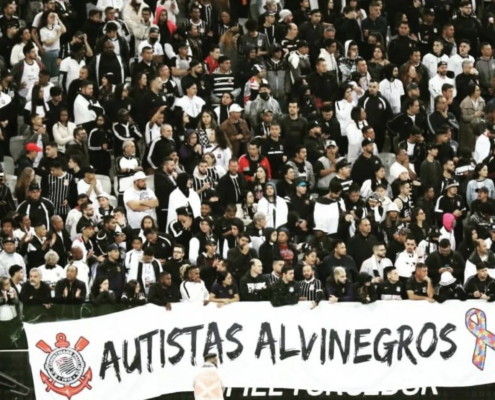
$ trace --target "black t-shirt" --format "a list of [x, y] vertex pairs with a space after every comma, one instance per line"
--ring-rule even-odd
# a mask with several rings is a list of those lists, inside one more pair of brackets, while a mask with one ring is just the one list
[[412, 276], [407, 282], [406, 287], [406, 291], [413, 291], [415, 295], [425, 297], [427, 297], [428, 282], [426, 281], [418, 282], [415, 277], [416, 276]]

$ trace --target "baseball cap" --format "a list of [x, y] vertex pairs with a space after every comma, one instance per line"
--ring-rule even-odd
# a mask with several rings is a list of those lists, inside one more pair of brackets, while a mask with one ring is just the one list
[[291, 11], [287, 9], [284, 9], [280, 11], [279, 16], [279, 23], [283, 22], [286, 17], [290, 15], [292, 15], [292, 13]]
[[150, 34], [153, 33], [159, 33], [160, 31], [158, 27], [154, 26], [150, 28], [149, 32]]
[[8, 238], [3, 239], [2, 243], [4, 244], [7, 243], [15, 243], [15, 239], [10, 237], [6, 237]]
[[448, 65], [447, 62], [443, 61], [440, 61], [439, 63], [438, 61], [437, 68], [441, 66], [446, 66]]
[[347, 167], [351, 165], [346, 159], [341, 159], [343, 160], [338, 161], [336, 165], [336, 169], [337, 171], [341, 169], [342, 168]]
[[268, 10], [262, 15], [265, 16], [274, 16], [277, 14], [274, 11]]
[[86, 166], [82, 168], [81, 167], [81, 172], [82, 174], [91, 173], [95, 173], [95, 171], [92, 166]]
[[88, 221], [88, 222], [83, 223], [79, 229], [80, 232], [78, 233], [82, 233], [85, 229], [89, 228], [93, 229], [94, 227], [93, 223]]
[[431, 15], [435, 16], [435, 10], [432, 8], [428, 8], [424, 10], [424, 14], [427, 15]]
[[104, 192], [100, 193], [98, 196], [97, 194], [97, 199], [98, 199], [102, 197], [109, 199], [110, 197], [110, 195]]
[[294, 180], [295, 187], [296, 186], [307, 186], [307, 182], [304, 178], [300, 177], [299, 177]]
[[178, 45], [178, 49], [185, 47], [189, 47], [189, 45], [184, 41], [180, 42]]
[[234, 103], [234, 104], [231, 105], [229, 109], [229, 113], [236, 112], [242, 112], [243, 110], [243, 108], [239, 106], [240, 105]]
[[34, 151], [38, 152], [42, 152], [44, 150], [35, 143], [27, 143], [25, 147], [25, 150], [28, 152], [34, 152]]
[[475, 192], [482, 192], [489, 193], [489, 192], [488, 188], [483, 186], [484, 187], [482, 187], [475, 189]]
[[29, 191], [37, 191], [41, 190], [40, 187], [40, 185], [36, 182], [32, 182], [29, 186]]
[[144, 180], [148, 178], [147, 177], [145, 173], [141, 171], [137, 172], [136, 172], [133, 177], [133, 181], [144, 179]]
[[412, 90], [418, 89], [420, 87], [416, 84], [418, 83], [413, 82], [411, 83], [409, 83], [406, 88], [407, 91]]
[[309, 45], [307, 41], [303, 40], [299, 40], [297, 43], [297, 48], [304, 47], [309, 47]]
[[376, 143], [373, 141], [375, 140], [369, 139], [371, 138], [367, 138], [363, 140], [361, 144], [361, 147], [364, 147], [368, 145]]
[[317, 122], [319, 121], [314, 120], [308, 123], [308, 130], [310, 130], [316, 127], [318, 127], [321, 125]]
[[217, 242], [213, 239], [209, 238], [211, 239], [207, 239], [205, 243], [205, 245], [212, 245], [216, 246], [217, 244]]
[[117, 244], [114, 243], [110, 244], [107, 248], [107, 252], [109, 252], [115, 250], [119, 250], [119, 248]]
[[274, 112], [270, 109], [264, 109], [262, 112], [263, 115], [271, 113], [272, 115], [273, 113]]
[[459, 186], [459, 182], [453, 179], [448, 179], [446, 184], [445, 189], [446, 190], [452, 187], [457, 187]]
[[333, 140], [328, 140], [326, 143], [326, 148], [333, 147], [337, 147], [337, 143]]

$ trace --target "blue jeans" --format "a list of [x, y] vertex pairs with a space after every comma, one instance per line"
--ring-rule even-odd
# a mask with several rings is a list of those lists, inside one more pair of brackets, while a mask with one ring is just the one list
[[58, 77], [59, 73], [59, 68], [57, 65], [57, 60], [59, 52], [58, 50], [51, 50], [49, 51], [45, 51], [45, 52], [41, 58], [45, 68], [49, 73], [50, 71], [50, 77]]

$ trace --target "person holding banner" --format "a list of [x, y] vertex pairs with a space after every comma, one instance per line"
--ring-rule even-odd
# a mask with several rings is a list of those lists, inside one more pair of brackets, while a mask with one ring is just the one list
[[203, 301], [203, 305], [207, 305], [209, 302], [210, 295], [203, 281], [201, 280], [199, 268], [197, 266], [191, 265], [186, 264], [181, 267], [181, 271], [183, 271], [183, 277], [184, 281], [181, 283], [180, 290], [181, 296], [184, 301], [192, 302], [196, 302]]
[[196, 375], [194, 379], [194, 396], [195, 400], [223, 400], [223, 385], [217, 369], [218, 365], [217, 354], [209, 353], [204, 356], [205, 363]]
[[171, 310], [171, 303], [178, 303], [181, 299], [181, 295], [178, 287], [173, 284], [172, 279], [172, 275], [167, 271], [160, 273], [158, 282], [152, 285], [148, 294], [148, 302], [155, 305], [160, 306], [164, 306], [167, 310]]
[[346, 270], [342, 267], [335, 267], [333, 272], [333, 276], [330, 276], [327, 281], [327, 293], [330, 303], [343, 302], [348, 302], [353, 300], [352, 288], [351, 284], [347, 278], [347, 274]]

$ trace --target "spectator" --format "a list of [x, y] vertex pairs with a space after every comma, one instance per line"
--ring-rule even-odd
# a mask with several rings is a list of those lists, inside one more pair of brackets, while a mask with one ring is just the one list
[[282, 276], [280, 280], [276, 283], [270, 286], [270, 302], [274, 307], [278, 307], [288, 305], [293, 305], [298, 303], [299, 299], [299, 289], [294, 279], [294, 270], [292, 266], [285, 265], [282, 269]]
[[431, 303], [435, 302], [434, 297], [434, 289], [430, 279], [428, 276], [428, 268], [425, 264], [421, 263], [417, 263], [415, 267], [415, 272], [407, 281], [406, 287], [407, 293], [409, 300], [426, 300]]
[[178, 287], [173, 284], [171, 276], [169, 272], [163, 272], [159, 274], [158, 282], [152, 285], [148, 294], [148, 302], [160, 306], [164, 306], [167, 310], [171, 310], [171, 303], [180, 302], [181, 296]]
[[195, 266], [189, 265], [186, 264], [180, 269], [184, 271], [183, 276], [183, 281], [180, 287], [180, 291], [182, 299], [189, 302], [203, 302], [204, 306], [208, 304], [210, 296], [208, 291], [205, 286], [204, 282], [200, 278], [200, 273], [199, 269]]

